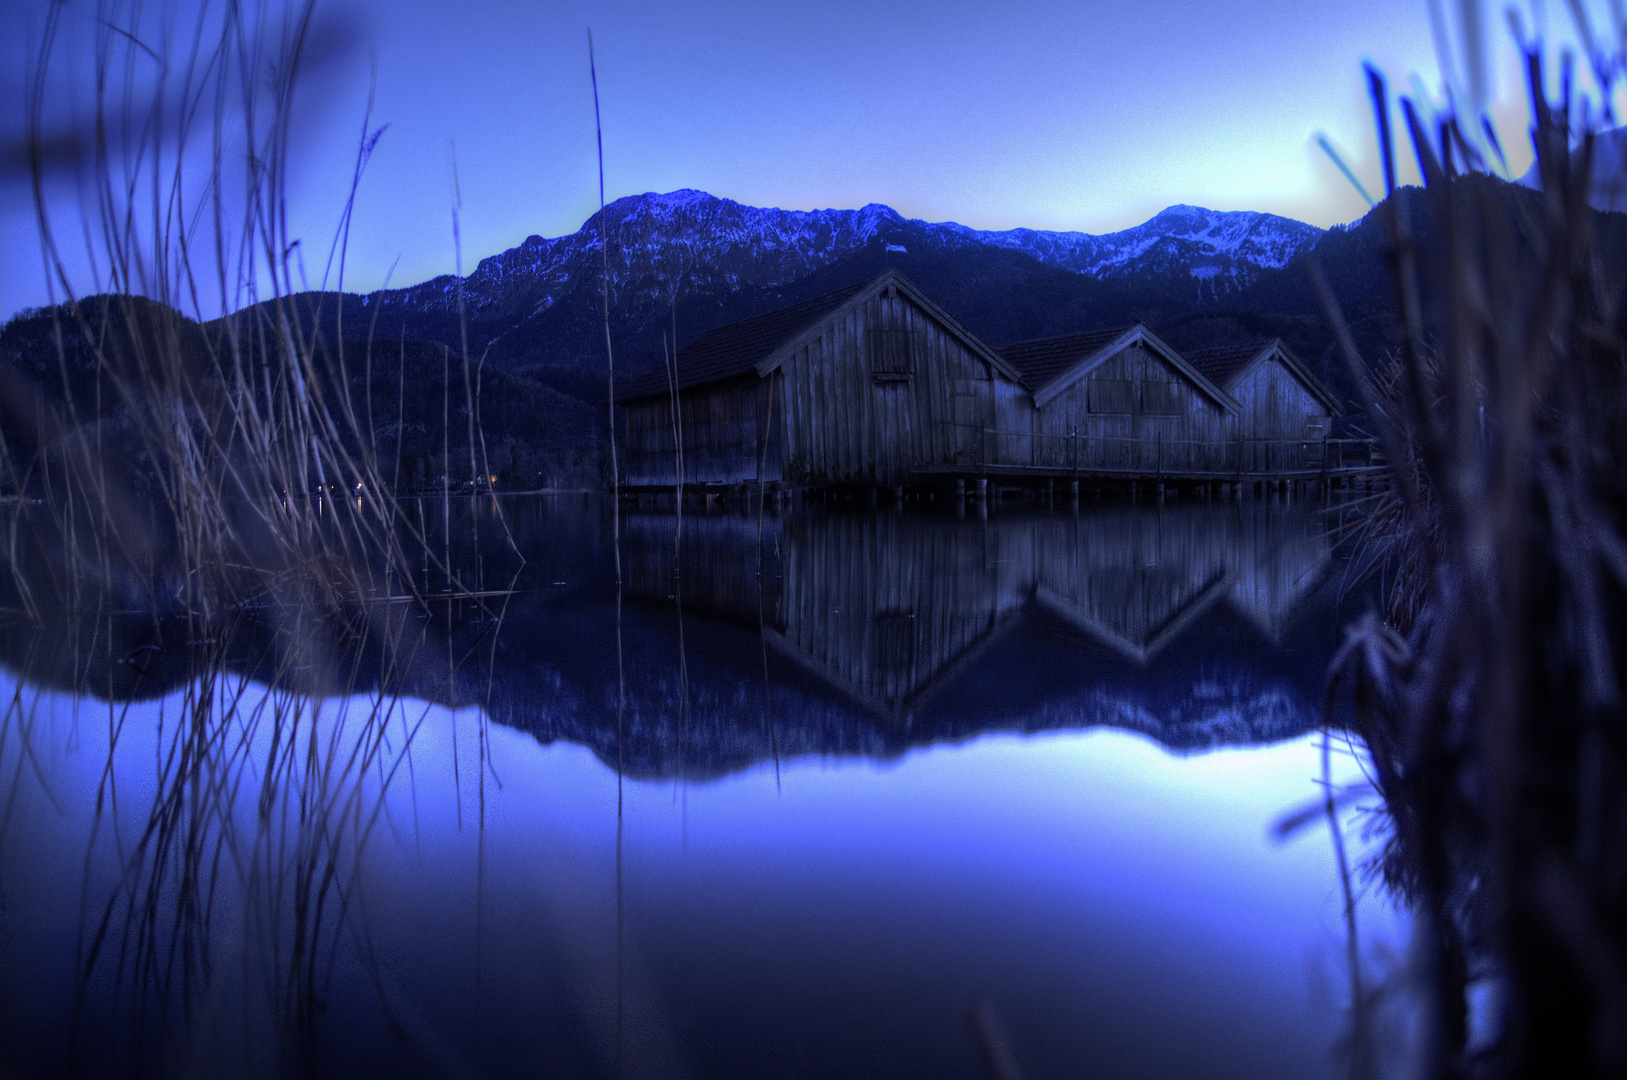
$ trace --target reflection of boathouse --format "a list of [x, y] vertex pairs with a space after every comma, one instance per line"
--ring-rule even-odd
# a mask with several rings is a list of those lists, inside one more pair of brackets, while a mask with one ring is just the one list
[[1280, 342], [1182, 355], [1142, 324], [991, 349], [895, 270], [873, 280], [708, 332], [623, 388], [617, 398], [626, 408], [625, 483], [634, 488], [757, 483], [894, 487], [990, 477], [1034, 483], [1120, 478], [1214, 483], [1335, 476], [1367, 467], [1365, 446], [1355, 458], [1328, 436], [1339, 402]]
[[671, 516], [630, 515], [626, 525], [628, 585], [632, 595], [658, 604], [680, 600], [685, 612], [718, 616], [759, 631], [766, 648], [879, 717], [902, 720], [1026, 617], [1056, 619], [1073, 633], [1139, 666], [1153, 661], [1209, 613], [1226, 607], [1269, 641], [1279, 641], [1289, 621], [1330, 565], [1330, 542], [1318, 516], [1248, 501], [1233, 507], [1190, 505], [1154, 510], [1110, 506], [1079, 515], [1034, 515], [993, 522], [898, 514], [801, 514], [762, 520], [725, 514], [685, 517], [682, 545], [676, 546]]

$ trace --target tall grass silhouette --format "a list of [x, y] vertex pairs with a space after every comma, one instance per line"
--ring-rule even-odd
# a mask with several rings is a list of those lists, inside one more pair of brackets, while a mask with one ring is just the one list
[[[27, 163], [46, 268], [58, 302], [11, 325], [33, 347], [0, 384], [0, 487], [7, 489], [1, 605], [36, 633], [41, 666], [70, 671], [74, 690], [107, 697], [107, 766], [95, 796], [76, 974], [82, 1009], [113, 1009], [123, 1036], [112, 1046], [90, 1029], [71, 1039], [69, 1066], [87, 1072], [167, 1074], [199, 1058], [200, 1002], [227, 992], [262, 994], [279, 1053], [256, 1066], [273, 1073], [310, 1069], [326, 976], [349, 933], [360, 861], [423, 717], [402, 694], [478, 701], [453, 645], [455, 608], [500, 625], [505, 588], [483, 580], [477, 513], [465, 512], [449, 443], [437, 514], [397, 496], [400, 461], [379, 455], [371, 375], [392, 357], [311, 287], [342, 286], [351, 210], [380, 130], [364, 119], [348, 196], [319, 284], [306, 280], [304, 246], [289, 232], [288, 175], [300, 141], [295, 97], [325, 30], [308, 0], [289, 4], [203, 6], [191, 25], [135, 5], [103, 4], [92, 21], [91, 113], [69, 141], [82, 148], [76, 198], [62, 199], [48, 111], [69, 5], [50, 4], [27, 78]], [[6, 806], [46, 774], [23, 763], [48, 751], [33, 722], [36, 701], [21, 688], [0, 710], [0, 758], [8, 766]], [[444, 356], [443, 396], [462, 395], [470, 479], [488, 473], [478, 422], [478, 364], [465, 352]], [[166, 656], [167, 694], [158, 730], [127, 730], [129, 677]], [[149, 788], [121, 792], [116, 762], [132, 741], [154, 755]], [[484, 719], [478, 744], [450, 763], [460, 782], [485, 789]], [[97, 275], [90, 296], [79, 288], [64, 221]], [[259, 986], [221, 989], [225, 969], [258, 973]], [[94, 877], [91, 864], [111, 858], [120, 869], [111, 884]], [[475, 546], [474, 575], [453, 555]]]

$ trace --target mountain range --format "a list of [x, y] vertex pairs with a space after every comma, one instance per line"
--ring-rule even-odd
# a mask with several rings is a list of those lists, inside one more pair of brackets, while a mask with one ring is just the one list
[[614, 342], [620, 369], [632, 375], [657, 361], [675, 334], [679, 345], [716, 325], [769, 310], [896, 265], [991, 343], [1079, 329], [1082, 323], [1159, 317], [1220, 304], [1311, 250], [1326, 234], [1311, 225], [1270, 214], [1172, 206], [1137, 227], [1103, 235], [1024, 229], [989, 231], [904, 218], [888, 206], [873, 204], [854, 210], [792, 211], [753, 207], [688, 189], [618, 199], [566, 237], [529, 237], [516, 247], [485, 259], [467, 277], [441, 276], [416, 286], [357, 298], [365, 317], [346, 321], [382, 335], [460, 341], [465, 319], [471, 345], [499, 370], [525, 369], [583, 397], [602, 394], [601, 230], [608, 254]]
[[[613, 255], [612, 290], [625, 303], [629, 288], [660, 304], [687, 293], [703, 295], [744, 286], [786, 285], [870, 247], [904, 255], [914, 247], [965, 252], [991, 248], [1024, 253], [1040, 263], [1105, 280], [1147, 281], [1215, 293], [1256, 279], [1263, 270], [1279, 268], [1312, 247], [1323, 231], [1298, 221], [1258, 212], [1217, 212], [1185, 205], [1172, 206], [1141, 225], [1105, 235], [1025, 229], [990, 231], [905, 219], [889, 207], [874, 203], [857, 210], [791, 211], [751, 207], [686, 188], [666, 194], [651, 193], [616, 200], [574, 234], [547, 240], [534, 234], [517, 247], [483, 260], [462, 283], [465, 307], [474, 319], [501, 311], [525, 320], [545, 313], [585, 277], [598, 284], [600, 227], [607, 222]], [[457, 301], [459, 280], [448, 274], [412, 288], [377, 295], [382, 302], [399, 301], [424, 310], [450, 310]]]

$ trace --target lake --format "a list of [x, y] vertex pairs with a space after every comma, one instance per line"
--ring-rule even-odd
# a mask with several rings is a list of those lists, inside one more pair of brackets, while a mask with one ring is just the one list
[[[1362, 609], [1321, 506], [1282, 502], [965, 506], [622, 514], [618, 557], [602, 500], [559, 496], [417, 504], [455, 571], [422, 570], [424, 595], [459, 585], [475, 595], [418, 605], [384, 597], [366, 628], [320, 628], [268, 609], [207, 640], [136, 614], [0, 629], [6, 714], [0, 733], [0, 1071], [7, 1075], [208, 1075], [663, 1077], [1342, 1077], [1349, 980], [1342, 877], [1325, 820], [1277, 838], [1276, 823], [1320, 800], [1324, 781], [1360, 783], [1360, 745], [1319, 729], [1324, 676], [1345, 622]], [[1405, 915], [1357, 874], [1361, 956], [1401, 963]], [[1351, 861], [1369, 859], [1381, 837], [1345, 822]]]

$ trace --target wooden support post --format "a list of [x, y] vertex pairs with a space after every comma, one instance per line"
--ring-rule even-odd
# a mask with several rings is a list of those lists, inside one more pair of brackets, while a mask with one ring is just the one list
[[966, 481], [964, 477], [957, 477], [955, 481], [955, 495], [958, 500], [964, 500], [966, 496]]

